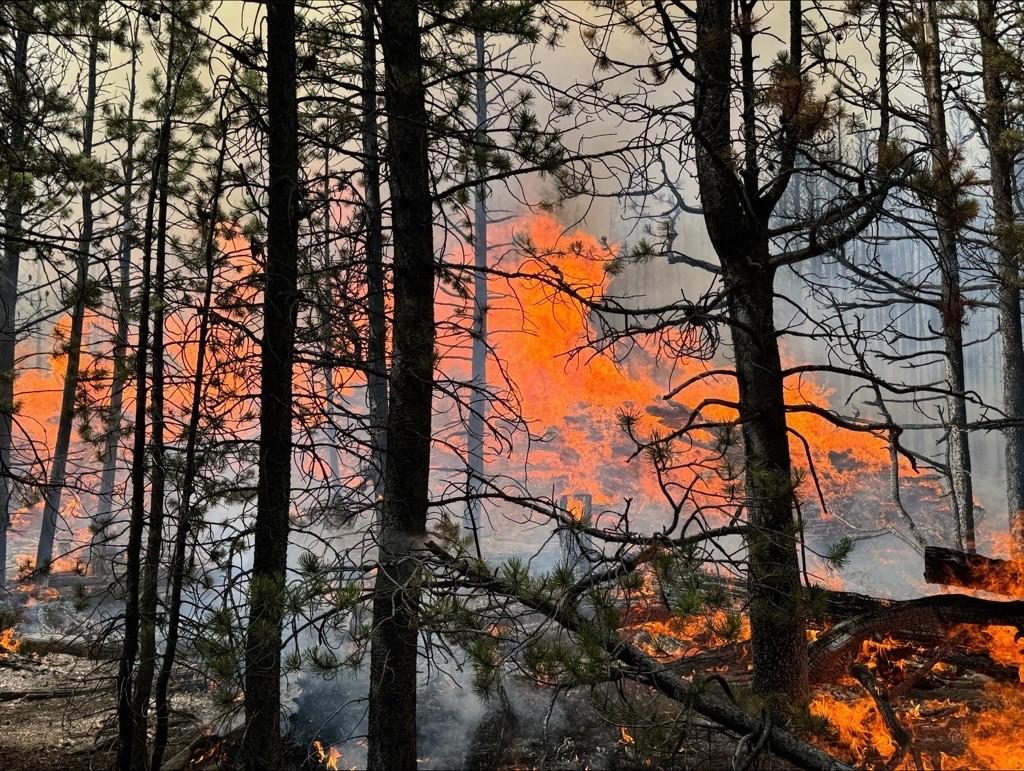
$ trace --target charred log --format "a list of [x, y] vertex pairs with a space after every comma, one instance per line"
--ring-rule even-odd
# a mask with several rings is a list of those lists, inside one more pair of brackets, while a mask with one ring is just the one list
[[[876, 609], [839, 622], [809, 646], [810, 673], [813, 682], [831, 681], [842, 675], [853, 662], [863, 641], [875, 635], [889, 635], [903, 639], [913, 639], [920, 634], [934, 639], [941, 632], [961, 624], [984, 626], [1003, 625], [1024, 628], [1024, 601], [992, 601], [964, 595], [939, 595], [904, 601], [876, 600]], [[854, 595], [865, 607], [870, 598]]]
[[1024, 561], [999, 559], [942, 547], [928, 546], [925, 551], [925, 580], [929, 583], [985, 590], [1010, 596], [1024, 596]]

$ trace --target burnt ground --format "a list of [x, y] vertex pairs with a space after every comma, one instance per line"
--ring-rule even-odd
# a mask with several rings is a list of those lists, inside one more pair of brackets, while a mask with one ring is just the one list
[[[117, 664], [113, 661], [98, 662], [81, 657], [57, 653], [20, 653], [0, 658], [0, 737], [0, 767], [6, 771], [73, 771], [111, 768], [113, 759], [110, 750], [116, 731], [114, 716], [114, 686]], [[202, 692], [175, 693], [170, 745], [166, 757], [170, 758], [184, 750], [215, 715], [212, 700]]]

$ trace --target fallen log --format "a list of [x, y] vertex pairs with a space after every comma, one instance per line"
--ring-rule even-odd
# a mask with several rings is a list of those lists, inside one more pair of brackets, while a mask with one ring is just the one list
[[924, 576], [927, 583], [983, 590], [1014, 597], [1024, 597], [1024, 561], [999, 559], [942, 547], [930, 546], [925, 549], [924, 560]]
[[995, 601], [957, 594], [931, 596], [907, 601], [874, 600], [874, 609], [838, 623], [809, 645], [809, 671], [812, 682], [830, 682], [846, 673], [859, 652], [863, 641], [875, 635], [912, 639], [918, 634], [933, 638], [939, 633], [961, 624], [981, 626], [1013, 626], [1024, 630], [1024, 600], [1010, 601]]
[[18, 651], [22, 654], [37, 654], [43, 656], [50, 654], [61, 654], [98, 661], [117, 661], [120, 656], [120, 650], [117, 646], [96, 641], [81, 639], [71, 639], [60, 637], [48, 637], [27, 635], [19, 638], [20, 647]]
[[0, 690], [0, 702], [6, 702], [19, 700], [32, 701], [67, 698], [110, 691], [111, 685], [83, 688], [70, 687], [43, 689], [9, 690]]

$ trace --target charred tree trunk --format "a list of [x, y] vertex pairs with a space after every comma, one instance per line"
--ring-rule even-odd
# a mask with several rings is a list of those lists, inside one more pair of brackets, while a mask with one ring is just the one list
[[371, 454], [371, 472], [374, 490], [374, 500], [378, 500], [381, 494], [387, 441], [388, 391], [386, 348], [387, 333], [385, 300], [386, 296], [383, 254], [382, 217], [380, 199], [380, 169], [377, 124], [376, 38], [372, 5], [368, 0], [363, 5], [361, 24], [363, 43], [362, 82], [362, 120], [361, 135], [364, 158], [363, 173], [368, 322], [367, 392], [370, 426]]
[[[476, 185], [474, 223], [474, 277], [470, 395], [467, 433], [468, 476], [469, 476], [466, 526], [470, 531], [479, 557], [481, 552], [478, 529], [480, 502], [475, 497], [479, 492], [484, 471], [484, 419], [487, 406], [486, 389], [488, 284], [487, 267], [487, 185], [482, 182]], [[476, 140], [478, 157], [483, 158], [487, 113], [485, 58], [486, 47], [483, 32], [478, 30], [475, 35], [477, 73], [476, 80]], [[486, 166], [482, 161], [477, 164], [477, 176], [482, 180], [486, 174]]]
[[133, 697], [133, 709], [138, 728], [133, 745], [132, 767], [141, 771], [146, 768], [148, 749], [148, 712], [157, 658], [156, 645], [157, 605], [159, 590], [160, 559], [162, 554], [166, 480], [164, 436], [165, 342], [166, 274], [168, 227], [170, 145], [171, 123], [177, 88], [172, 86], [171, 71], [176, 59], [175, 42], [176, 28], [174, 13], [170, 17], [170, 44], [168, 50], [168, 84], [165, 90], [164, 115], [162, 131], [168, 138], [158, 202], [156, 232], [156, 251], [153, 281], [154, 299], [151, 356], [150, 414], [151, 420], [150, 453], [150, 503], [148, 515], [146, 548], [142, 568], [140, 590], [140, 605], [139, 662]]
[[1010, 422], [1004, 430], [1007, 496], [1010, 531], [1017, 549], [1024, 552], [1024, 425], [1013, 425], [1024, 422], [1024, 340], [1022, 336], [1020, 274], [1019, 260], [1011, 232], [1014, 217], [1012, 191], [1014, 159], [1006, 141], [1007, 122], [1006, 93], [1000, 61], [1002, 53], [997, 30], [998, 0], [977, 0], [978, 24], [981, 40], [982, 83], [985, 100], [984, 120], [990, 161], [990, 186], [996, 238], [995, 245], [999, 260], [997, 294], [1003, 380], [1003, 411]]
[[149, 771], [160, 771], [168, 739], [170, 710], [168, 691], [176, 655], [181, 616], [182, 592], [185, 574], [185, 555], [192, 524], [192, 495], [198, 469], [197, 446], [205, 377], [205, 360], [210, 336], [210, 313], [214, 284], [214, 255], [216, 247], [216, 232], [220, 218], [218, 210], [223, 186], [223, 174], [227, 133], [223, 126], [222, 115], [221, 143], [212, 184], [210, 212], [203, 245], [206, 274], [199, 323], [199, 335], [196, 354], [196, 367], [193, 378], [189, 420], [186, 430], [183, 473], [177, 526], [170, 565], [171, 591], [166, 608], [168, 623], [164, 652], [155, 690], [156, 729]]
[[8, 125], [10, 156], [7, 160], [3, 242], [4, 262], [0, 280], [0, 396], [0, 537], [0, 587], [6, 582], [7, 540], [13, 484], [12, 453], [14, 394], [17, 334], [16, 317], [21, 253], [25, 247], [23, 234], [25, 185], [20, 173], [24, 164], [28, 141], [29, 96], [27, 67], [28, 63], [29, 31], [26, 27], [16, 31], [12, 58], [11, 89], [13, 108]]
[[153, 161], [144, 228], [143, 259], [143, 280], [140, 296], [138, 337], [135, 362], [136, 400], [131, 476], [132, 498], [126, 554], [125, 591], [125, 632], [117, 682], [118, 696], [118, 768], [124, 770], [138, 767], [146, 758], [139, 754], [139, 745], [145, 746], [147, 732], [145, 715], [137, 709], [138, 697], [132, 687], [137, 690], [136, 659], [140, 649], [140, 623], [143, 619], [144, 608], [142, 594], [142, 538], [147, 518], [146, 495], [147, 489], [147, 414], [150, 401], [148, 375], [150, 344], [150, 326], [154, 239], [164, 241], [166, 232], [157, 233], [154, 224], [158, 199], [164, 212], [161, 218], [166, 223], [166, 202], [169, 172], [172, 79], [170, 64], [175, 45], [175, 27], [172, 13], [167, 73], [164, 96], [165, 113], [161, 125]]
[[432, 229], [432, 206], [429, 182], [427, 120], [417, 2], [413, 0], [395, 0], [379, 5], [381, 37], [385, 68], [385, 99], [388, 122], [387, 150], [390, 163], [394, 244], [394, 288], [393, 357], [382, 507], [378, 539], [378, 568], [374, 592], [369, 705], [368, 767], [374, 771], [416, 769], [416, 684], [419, 593], [417, 589], [416, 547], [425, 536], [428, 501], [434, 352], [434, 263]]
[[[73, 424], [82, 348], [84, 323], [94, 225], [92, 182], [87, 181], [81, 193], [82, 220], [76, 257], [76, 273], [73, 295], [74, 301], [67, 345], [67, 358], [58, 426], [47, 486], [36, 557], [36, 570], [48, 574], [53, 555], [53, 547], [65, 478]], [[88, 59], [86, 104], [83, 125], [82, 157], [92, 159], [97, 83], [98, 17], [91, 26]]]
[[952, 161], [949, 149], [942, 90], [943, 86], [936, 0], [922, 0], [921, 34], [918, 51], [927, 104], [929, 145], [931, 149], [934, 196], [941, 292], [939, 312], [944, 346], [947, 386], [951, 393], [947, 400], [948, 462], [958, 541], [958, 545], [971, 552], [975, 550], [974, 510], [967, 414], [963, 342], [964, 302], [961, 290], [958, 250], [958, 232]]
[[739, 394], [739, 413], [745, 418], [743, 427], [746, 496], [751, 534], [748, 538], [748, 586], [755, 691], [764, 694], [780, 694], [801, 697], [807, 693], [806, 642], [802, 592], [797, 551], [797, 527], [794, 520], [792, 476], [780, 359], [774, 322], [773, 269], [746, 265], [738, 271], [725, 271]]
[[[696, 83], [693, 128], [695, 136], [699, 187], [708, 231], [723, 267], [739, 389], [739, 414], [744, 441], [746, 504], [752, 534], [748, 539], [748, 566], [754, 691], [777, 700], [805, 701], [808, 693], [805, 623], [797, 548], [797, 529], [794, 516], [791, 465], [777, 336], [774, 321], [774, 269], [769, 256], [768, 224], [771, 208], [759, 200], [753, 128], [755, 93], [753, 83], [753, 30], [749, 13], [742, 17], [740, 30], [745, 152], [744, 172], [738, 176], [732, 172], [731, 104], [733, 97], [731, 65], [732, 4], [727, 0], [702, 0], [697, 7]], [[796, 29], [791, 55], [799, 65], [800, 4], [790, 6]]]
[[242, 758], [248, 771], [281, 766], [280, 715], [281, 629], [283, 619], [289, 527], [291, 452], [292, 382], [296, 320], [299, 206], [299, 171], [296, 48], [296, 14], [293, 0], [267, 0], [268, 210], [264, 302], [264, 326], [261, 350], [259, 472], [245, 663], [245, 729]]
[[136, 95], [137, 62], [132, 58], [127, 117], [128, 137], [123, 166], [124, 177], [120, 217], [121, 234], [119, 243], [117, 317], [114, 335], [111, 393], [104, 420], [106, 435], [104, 439], [103, 462], [91, 556], [94, 574], [113, 574], [112, 553], [108, 543], [110, 536], [108, 530], [113, 517], [113, 496], [116, 479], [124, 405], [124, 393], [129, 374], [128, 361], [129, 308], [131, 301], [130, 269], [132, 238], [132, 203], [134, 179], [135, 130], [133, 126]]

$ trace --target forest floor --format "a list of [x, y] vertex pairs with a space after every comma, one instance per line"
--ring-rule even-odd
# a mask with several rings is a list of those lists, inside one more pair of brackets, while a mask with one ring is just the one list
[[[87, 658], [59, 653], [16, 653], [0, 658], [0, 767], [6, 771], [72, 771], [110, 768], [112, 764], [111, 748], [116, 734], [115, 709], [115, 684], [117, 661], [93, 661]], [[213, 701], [206, 694], [180, 691], [175, 693], [168, 759], [180, 753], [199, 735], [203, 726], [215, 716]]]

